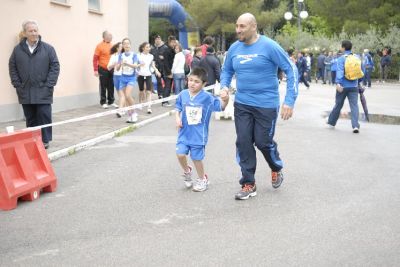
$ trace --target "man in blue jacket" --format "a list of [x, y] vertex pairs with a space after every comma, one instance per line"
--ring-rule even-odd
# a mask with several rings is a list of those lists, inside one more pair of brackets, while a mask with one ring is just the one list
[[349, 40], [342, 41], [341, 50], [343, 53], [343, 55], [337, 59], [336, 86], [336, 96], [335, 105], [333, 109], [328, 118], [328, 124], [332, 129], [336, 124], [338, 119], [346, 97], [347, 97], [350, 105], [351, 115], [351, 122], [353, 130], [353, 133], [359, 133], [360, 126], [358, 120], [359, 115], [358, 100], [358, 79], [354, 80], [350, 80], [346, 79], [345, 74], [345, 65], [346, 57], [351, 54], [352, 44]]
[[221, 88], [226, 88], [230, 85], [232, 77], [236, 75], [237, 92], [235, 96], [234, 111], [235, 123], [237, 138], [236, 143], [238, 159], [242, 174], [240, 181], [242, 188], [235, 196], [236, 199], [247, 199], [256, 195], [255, 173], [256, 169], [256, 154], [254, 144], [262, 153], [272, 171], [272, 186], [277, 189], [283, 181], [282, 169], [283, 165], [277, 149], [277, 143], [273, 140], [280, 104], [277, 73], [278, 67], [286, 73], [287, 81], [287, 89], [285, 99], [281, 111], [281, 116], [285, 121], [292, 116], [294, 104], [298, 93], [298, 73], [297, 69], [281, 46], [271, 39], [257, 33], [257, 23], [255, 17], [248, 12], [239, 17], [236, 23], [236, 31], [238, 39], [228, 50], [221, 77]]
[[[19, 102], [22, 106], [26, 120], [26, 127], [33, 127], [52, 123], [51, 105], [53, 102], [53, 95], [54, 87], [57, 82], [60, 70], [59, 62], [54, 48], [50, 45], [42, 41], [38, 31], [38, 24], [34, 21], [30, 20], [24, 22], [22, 26], [26, 37], [15, 47], [9, 60], [9, 72], [12, 84], [16, 89]], [[47, 149], [52, 138], [52, 127], [42, 128], [42, 140], [46, 149]]]

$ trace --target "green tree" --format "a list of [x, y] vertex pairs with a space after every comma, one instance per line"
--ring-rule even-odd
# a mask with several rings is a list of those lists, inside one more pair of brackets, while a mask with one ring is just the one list
[[365, 33], [372, 26], [380, 30], [384, 30], [388, 28], [392, 25], [400, 26], [400, 6], [398, 0], [327, 0], [307, 0], [307, 4], [312, 14], [320, 16], [326, 20], [331, 35], [338, 34], [343, 31], [350, 34]]
[[233, 38], [235, 34], [235, 24], [238, 16], [245, 12], [249, 12], [255, 15], [257, 19], [259, 30], [269, 32], [275, 29], [278, 24], [282, 20], [286, 1], [266, 0], [251, 0], [247, 1], [237, 0], [182, 0], [181, 3], [192, 17], [193, 17], [204, 34], [214, 36], [220, 42], [217, 42], [217, 48], [225, 50], [224, 41], [227, 37]]
[[[179, 33], [178, 32], [174, 25], [170, 23], [168, 19], [162, 18], [150, 18], [149, 21], [149, 33], [150, 39], [154, 37], [156, 35], [160, 35], [164, 41], [165, 40], [166, 40], [169, 35], [176, 35]], [[148, 40], [151, 42], [154, 40]]]

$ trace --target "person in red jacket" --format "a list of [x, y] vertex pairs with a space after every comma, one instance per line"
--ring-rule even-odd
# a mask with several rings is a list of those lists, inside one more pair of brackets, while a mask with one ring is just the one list
[[214, 45], [214, 39], [210, 36], [206, 36], [203, 41], [203, 44], [200, 46], [202, 50], [202, 56], [205, 57], [207, 53], [207, 48]]

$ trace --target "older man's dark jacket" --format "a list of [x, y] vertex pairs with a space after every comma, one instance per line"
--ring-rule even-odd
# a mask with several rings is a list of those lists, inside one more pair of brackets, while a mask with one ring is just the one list
[[26, 42], [26, 38], [24, 38], [14, 49], [9, 60], [9, 72], [12, 85], [16, 88], [18, 99], [20, 104], [52, 104], [54, 87], [56, 85], [60, 70], [59, 62], [54, 48], [50, 45], [44, 42], [39, 39], [37, 46], [33, 52], [31, 53]]

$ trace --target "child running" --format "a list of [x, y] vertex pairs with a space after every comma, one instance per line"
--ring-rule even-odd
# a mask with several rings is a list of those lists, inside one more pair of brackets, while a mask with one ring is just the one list
[[[201, 192], [208, 189], [209, 182], [208, 177], [204, 171], [203, 161], [205, 154], [205, 148], [208, 138], [208, 131], [211, 115], [213, 111], [220, 111], [224, 110], [229, 100], [228, 90], [221, 90], [219, 99], [210, 93], [206, 92], [203, 88], [207, 82], [207, 72], [202, 68], [194, 68], [191, 73], [188, 79], [188, 89], [182, 91], [178, 96], [176, 102], [176, 125], [179, 130], [176, 147], [177, 158], [184, 172], [183, 176], [186, 188], [190, 188], [193, 186], [192, 191]], [[199, 178], [195, 181], [194, 186], [192, 179], [192, 167], [188, 165], [187, 158], [189, 152]]]
[[[121, 70], [122, 75], [120, 79], [120, 85], [119, 83], [120, 90], [124, 93], [127, 106], [131, 106], [134, 105], [134, 100], [132, 97], [132, 91], [136, 82], [136, 77], [135, 70], [136, 68], [144, 66], [144, 64], [139, 64], [138, 59], [136, 54], [131, 51], [131, 42], [129, 38], [124, 38], [122, 41], [123, 51], [120, 55], [119, 62], [115, 67], [117, 71]], [[135, 110], [128, 110], [128, 116], [127, 123], [136, 123], [138, 120], [138, 116]]]

